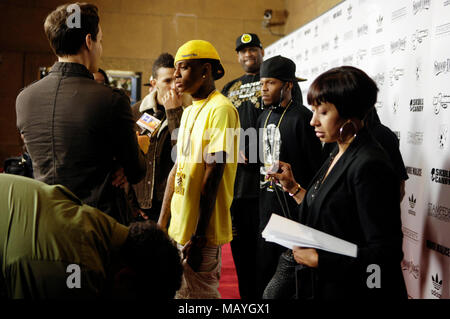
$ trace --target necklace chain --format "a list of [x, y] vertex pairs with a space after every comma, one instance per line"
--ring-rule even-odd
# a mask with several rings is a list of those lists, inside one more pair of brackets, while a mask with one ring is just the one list
[[[285, 114], [292, 103], [292, 98], [289, 103], [284, 110], [281, 116], [279, 121], [278, 122], [277, 127], [278, 129], [282, 121]], [[264, 129], [266, 129], [268, 121], [270, 117], [273, 110], [270, 110], [269, 114], [268, 115], [264, 124]]]
[[[206, 104], [207, 104], [212, 96], [216, 91], [216, 89], [214, 89], [207, 97], [204, 102], [198, 110], [195, 116], [192, 124], [189, 130], [188, 139], [187, 138], [187, 143], [183, 143], [185, 142], [185, 135], [183, 131], [182, 145], [183, 149], [182, 150], [182, 156], [187, 153], [186, 152], [190, 144], [190, 137], [191, 135], [196, 122], [197, 118]], [[188, 124], [191, 113], [192, 112], [190, 112], [186, 121], [186, 124]], [[184, 167], [184, 161], [183, 164], [181, 168], [181, 171]], [[179, 165], [182, 164], [181, 161], [177, 164]]]

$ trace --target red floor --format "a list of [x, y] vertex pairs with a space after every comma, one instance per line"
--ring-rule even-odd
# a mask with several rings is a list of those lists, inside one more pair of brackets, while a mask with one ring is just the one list
[[222, 246], [222, 264], [221, 277], [219, 285], [219, 291], [223, 299], [240, 299], [238, 287], [238, 282], [234, 263], [231, 251], [230, 245], [229, 243]]

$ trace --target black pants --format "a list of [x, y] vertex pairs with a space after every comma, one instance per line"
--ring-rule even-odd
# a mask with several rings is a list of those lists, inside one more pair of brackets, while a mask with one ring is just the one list
[[280, 256], [286, 249], [286, 248], [275, 243], [267, 242], [260, 234], [258, 238], [257, 263], [257, 280], [258, 298], [262, 298], [265, 289], [268, 284], [276, 272]]
[[241, 299], [253, 299], [258, 298], [257, 291], [256, 273], [255, 272], [257, 266], [256, 261], [258, 231], [259, 219], [259, 205], [258, 198], [252, 199], [235, 199], [232, 204], [231, 210], [233, 229], [233, 239], [230, 244], [238, 278], [239, 288]]

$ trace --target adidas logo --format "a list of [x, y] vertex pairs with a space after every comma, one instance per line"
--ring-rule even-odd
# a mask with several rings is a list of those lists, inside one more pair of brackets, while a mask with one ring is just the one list
[[438, 276], [438, 274], [436, 274], [435, 278], [432, 274], [432, 279], [433, 285], [436, 290], [440, 290], [442, 287], [442, 280], [439, 281]]
[[411, 209], [415, 209], [414, 208], [416, 204], [416, 197], [415, 199], [413, 194], [410, 194], [412, 195], [408, 198], [409, 200], [409, 207], [410, 205]]
[[384, 17], [380, 15], [376, 20], [377, 23], [380, 28], [383, 22]]

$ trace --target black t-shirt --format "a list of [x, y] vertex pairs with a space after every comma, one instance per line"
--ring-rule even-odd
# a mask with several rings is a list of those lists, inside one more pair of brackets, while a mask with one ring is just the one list
[[[309, 124], [313, 114], [304, 106], [294, 102], [287, 110], [283, 116], [283, 108], [273, 110], [265, 109], [258, 120], [258, 128], [266, 128], [259, 137], [261, 150], [264, 155], [260, 158], [270, 161], [275, 161], [279, 160], [290, 164], [296, 181], [304, 188], [307, 188], [316, 172], [321, 166], [323, 159], [321, 142], [315, 135], [314, 128]], [[286, 211], [286, 206], [288, 206], [292, 218], [296, 210], [297, 204], [288, 194], [279, 189], [276, 192], [264, 179], [264, 170], [260, 176], [260, 230], [264, 229], [272, 213], [283, 215], [282, 203]], [[268, 160], [267, 156], [270, 151], [271, 154]], [[261, 167], [264, 168], [264, 163], [261, 163]]]
[[[251, 75], [246, 74], [241, 77], [234, 80], [225, 85], [221, 93], [229, 98], [229, 99], [237, 109], [239, 114], [241, 128], [245, 131], [250, 128], [255, 128], [258, 117], [261, 113], [261, 87], [259, 74]], [[257, 198], [259, 193], [259, 165], [257, 161], [257, 139], [255, 138], [250, 141], [250, 138], [246, 138], [244, 134], [241, 134], [240, 149], [251, 162], [248, 164], [239, 164], [237, 170], [234, 191], [234, 198]]]

